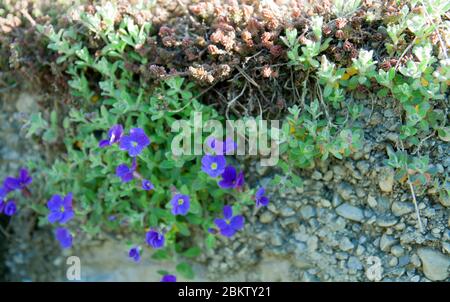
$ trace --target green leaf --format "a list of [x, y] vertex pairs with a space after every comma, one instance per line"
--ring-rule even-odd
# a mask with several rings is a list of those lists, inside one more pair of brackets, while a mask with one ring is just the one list
[[216, 239], [214, 235], [212, 234], [208, 234], [205, 240], [206, 245], [208, 249], [213, 249], [215, 247]]
[[170, 259], [170, 257], [169, 253], [165, 250], [158, 250], [152, 255], [152, 259], [159, 260], [166, 260]]
[[188, 279], [193, 279], [195, 276], [194, 272], [192, 268], [188, 263], [184, 262], [182, 262], [176, 266], [176, 271], [184, 277]]
[[201, 249], [198, 247], [192, 247], [190, 248], [184, 252], [183, 251], [183, 256], [190, 258], [194, 258], [200, 255], [201, 253]]
[[438, 134], [438, 135], [440, 139], [446, 142], [449, 142], [450, 140], [450, 127], [445, 127], [437, 130]]

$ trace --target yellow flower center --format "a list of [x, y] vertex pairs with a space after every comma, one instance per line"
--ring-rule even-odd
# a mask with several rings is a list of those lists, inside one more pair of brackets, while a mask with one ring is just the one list
[[217, 163], [213, 163], [212, 162], [211, 167], [213, 170], [217, 169]]
[[178, 205], [182, 205], [184, 202], [184, 200], [180, 198], [179, 200], [178, 198]]

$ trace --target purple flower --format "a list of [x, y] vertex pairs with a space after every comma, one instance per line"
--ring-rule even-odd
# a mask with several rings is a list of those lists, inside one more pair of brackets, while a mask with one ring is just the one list
[[154, 230], [150, 230], [146, 235], [146, 241], [148, 245], [155, 249], [163, 248], [165, 241], [164, 235]]
[[0, 200], [4, 199], [8, 194], [9, 193], [8, 189], [7, 189], [3, 186], [1, 187], [0, 188]]
[[66, 249], [66, 248], [70, 248], [72, 245], [72, 236], [68, 230], [64, 228], [57, 228], [55, 232], [55, 236], [58, 241], [59, 241], [61, 248]]
[[135, 262], [139, 262], [140, 260], [140, 254], [139, 247], [134, 247], [129, 250], [129, 257], [135, 261]]
[[14, 201], [11, 200], [7, 202], [4, 207], [4, 214], [8, 216], [13, 216], [17, 211], [17, 207]]
[[47, 206], [50, 211], [48, 217], [48, 221], [53, 224], [53, 223], [58, 222], [62, 224], [66, 223], [74, 217], [74, 212], [72, 206], [72, 193], [68, 193], [64, 198], [57, 194], [53, 195], [49, 201], [47, 202]]
[[174, 275], [167, 274], [163, 276], [161, 280], [161, 282], [176, 282], [177, 280], [175, 275]]
[[222, 155], [204, 155], [202, 159], [202, 170], [209, 175], [209, 176], [214, 178], [217, 177], [223, 173], [225, 169], [226, 164], [226, 160], [224, 156]]
[[228, 237], [232, 237], [236, 232], [244, 227], [244, 218], [242, 215], [238, 215], [233, 217], [232, 208], [231, 206], [227, 205], [223, 208], [224, 219], [215, 219], [214, 222], [216, 226], [220, 229], [220, 233], [224, 236]]
[[147, 191], [152, 190], [154, 189], [154, 185], [148, 180], [147, 179], [143, 179], [142, 182], [142, 186], [141, 184], [142, 189]]
[[131, 167], [129, 167], [125, 164], [120, 164], [116, 169], [116, 175], [120, 178], [122, 182], [126, 183], [132, 180], [134, 176], [134, 172], [135, 172], [137, 165], [135, 157], [132, 162], [132, 163]]
[[190, 197], [186, 195], [180, 194], [176, 194], [172, 199], [170, 203], [171, 203], [172, 207], [172, 214], [175, 215], [185, 215], [188, 213], [190, 206]]
[[265, 189], [264, 187], [260, 187], [257, 191], [255, 195], [256, 206], [258, 207], [263, 206], [267, 206], [269, 202], [268, 196], [267, 198], [265, 195]]
[[230, 165], [225, 167], [224, 171], [221, 176], [223, 178], [218, 183], [220, 187], [225, 189], [236, 188], [240, 188], [243, 186], [244, 182], [244, 175], [241, 171], [238, 175], [236, 169], [232, 166]]
[[123, 135], [123, 126], [119, 124], [116, 124], [111, 127], [108, 133], [108, 139], [106, 140], [101, 140], [99, 143], [99, 147], [102, 148], [109, 146], [120, 141]]
[[128, 151], [129, 156], [134, 157], [138, 156], [143, 150], [146, 147], [150, 144], [150, 140], [147, 136], [142, 128], [132, 128], [130, 131], [130, 135], [128, 136], [123, 136], [120, 142], [120, 148], [123, 150]]
[[32, 183], [32, 178], [29, 174], [28, 170], [22, 167], [19, 171], [19, 176], [18, 178], [8, 177], [4, 180], [3, 187], [3, 191], [7, 193], [14, 190], [20, 190], [25, 189], [28, 185]]

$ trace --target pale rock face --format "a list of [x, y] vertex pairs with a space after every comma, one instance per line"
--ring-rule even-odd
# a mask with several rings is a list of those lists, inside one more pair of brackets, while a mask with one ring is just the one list
[[425, 276], [429, 279], [433, 281], [442, 281], [447, 279], [449, 275], [448, 269], [450, 265], [450, 257], [444, 255], [438, 251], [434, 250], [430, 248], [419, 248], [417, 252], [422, 262], [422, 266]]

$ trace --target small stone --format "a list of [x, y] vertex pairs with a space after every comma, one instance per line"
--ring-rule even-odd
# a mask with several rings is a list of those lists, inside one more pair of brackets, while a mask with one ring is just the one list
[[389, 251], [390, 248], [396, 241], [394, 237], [386, 234], [383, 234], [380, 239], [380, 249], [385, 252]]
[[336, 213], [341, 216], [347, 219], [359, 222], [362, 222], [364, 218], [364, 211], [359, 208], [351, 205], [347, 203], [345, 203], [336, 208]]
[[399, 257], [399, 266], [402, 267], [407, 265], [410, 261], [410, 257], [407, 255]]
[[396, 218], [387, 216], [379, 216], [381, 217], [377, 217], [377, 225], [381, 227], [390, 227], [395, 225], [398, 221]]
[[332, 180], [333, 176], [333, 171], [329, 170], [330, 171], [327, 171], [323, 177], [323, 180], [326, 182], [328, 182]]
[[397, 257], [399, 257], [403, 255], [404, 254], [404, 250], [402, 246], [400, 245], [396, 245], [391, 248], [391, 254]]
[[308, 205], [305, 206], [304, 206], [300, 209], [300, 213], [305, 220], [309, 219], [310, 218], [315, 216], [316, 215], [315, 210], [312, 206]]
[[318, 171], [314, 171], [311, 176], [311, 178], [315, 180], [319, 180], [322, 179], [322, 174]]
[[352, 243], [348, 237], [345, 237], [340, 241], [339, 246], [341, 250], [346, 252], [353, 249], [355, 247], [353, 243]]
[[414, 205], [411, 203], [398, 201], [394, 201], [391, 207], [392, 213], [396, 216], [402, 216], [410, 213], [414, 211]]
[[290, 217], [285, 219], [284, 219], [280, 221], [280, 225], [284, 228], [288, 228], [286, 227], [293, 225], [298, 225], [298, 219], [295, 217]]
[[266, 223], [264, 224], [270, 223], [274, 220], [274, 216], [271, 212], [267, 211], [264, 211], [261, 215], [259, 219], [259, 221], [262, 223]]
[[279, 210], [277, 208], [273, 203], [269, 203], [269, 205], [267, 207], [272, 213], [277, 214], [279, 213]]
[[366, 175], [368, 172], [370, 168], [370, 164], [368, 162], [364, 161], [358, 161], [356, 165], [357, 169], [362, 173], [360, 174]]
[[413, 265], [415, 267], [420, 267], [421, 265], [421, 261], [418, 255], [417, 254], [413, 254], [411, 257], [410, 261]]
[[368, 195], [367, 200], [368, 205], [372, 208], [375, 208], [377, 206], [377, 202], [376, 198], [370, 195]]
[[324, 208], [328, 208], [331, 207], [331, 202], [326, 199], [321, 199], [320, 204], [321, 202], [321, 204]]
[[391, 257], [388, 262], [388, 264], [390, 267], [394, 267], [397, 266], [398, 262], [398, 261], [397, 257]]
[[444, 280], [448, 278], [448, 268], [450, 265], [450, 257], [444, 255], [438, 251], [434, 250], [430, 248], [420, 248], [416, 251], [422, 262], [422, 266], [425, 276], [429, 279], [433, 281], [439, 281]]
[[420, 280], [420, 276], [416, 275], [412, 277], [411, 277], [410, 281], [413, 282], [419, 282]]
[[363, 266], [360, 260], [356, 257], [354, 256], [350, 256], [347, 263], [347, 267], [350, 269], [358, 270], [362, 270], [363, 268]]
[[282, 208], [280, 213], [281, 215], [281, 216], [285, 217], [289, 217], [295, 215], [295, 211], [291, 208], [287, 207], [283, 207], [285, 208]]
[[388, 167], [383, 167], [380, 172], [379, 177], [379, 186], [382, 192], [388, 192], [386, 193], [392, 192], [393, 187], [394, 183], [394, 172], [392, 168]]
[[339, 184], [336, 190], [341, 197], [346, 201], [350, 200], [352, 196], [353, 192], [353, 189], [351, 185], [347, 183], [344, 182]]
[[271, 244], [274, 246], [280, 246], [284, 243], [283, 242], [280, 235], [276, 234], [271, 236]]

